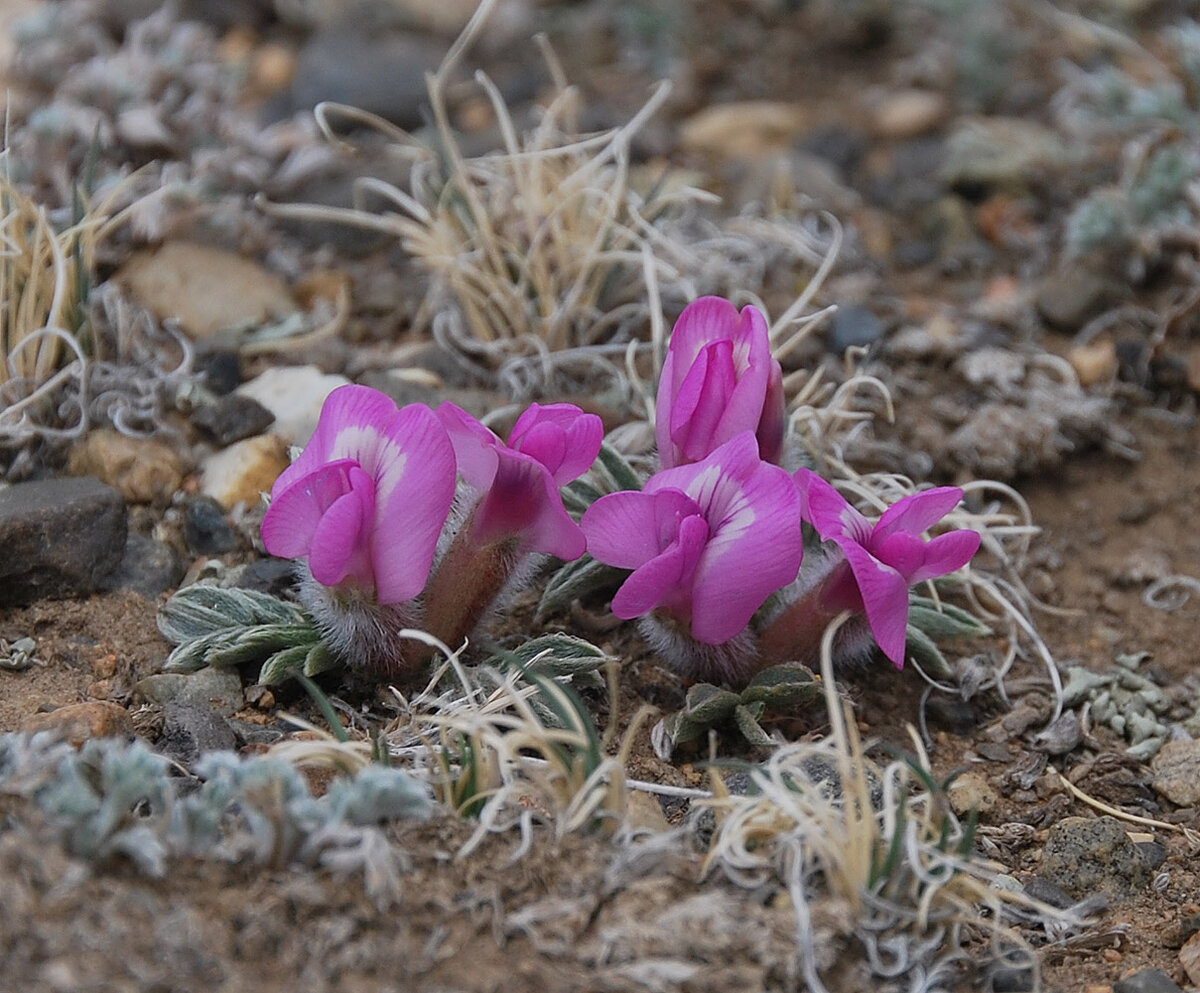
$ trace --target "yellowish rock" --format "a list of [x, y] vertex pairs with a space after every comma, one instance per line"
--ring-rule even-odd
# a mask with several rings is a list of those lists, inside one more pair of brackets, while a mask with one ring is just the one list
[[128, 437], [111, 428], [102, 428], [93, 431], [70, 452], [67, 471], [76, 476], [94, 476], [120, 491], [128, 503], [165, 505], [180, 487], [186, 474], [186, 466], [175, 448], [160, 440]]
[[959, 815], [964, 815], [974, 809], [983, 815], [995, 807], [999, 799], [998, 795], [981, 772], [968, 771], [955, 779], [948, 789], [948, 796], [952, 809]]
[[131, 717], [124, 707], [105, 701], [94, 701], [63, 706], [49, 712], [32, 715], [20, 723], [19, 730], [28, 733], [48, 732], [76, 747], [94, 738], [113, 737], [133, 738], [134, 729]]
[[1179, 960], [1185, 971], [1192, 985], [1200, 986], [1200, 932], [1192, 935], [1179, 951]]
[[872, 130], [880, 137], [891, 140], [904, 140], [914, 138], [932, 131], [946, 120], [950, 111], [949, 102], [943, 94], [925, 90], [909, 88], [891, 92], [876, 102], [871, 109]]
[[219, 502], [228, 511], [240, 504], [251, 506], [259, 501], [263, 493], [269, 493], [276, 479], [290, 463], [287, 444], [277, 434], [266, 434], [243, 440], [216, 453], [206, 459], [202, 467], [201, 491]]
[[1118, 363], [1115, 343], [1110, 340], [1102, 340], [1072, 348], [1068, 355], [1068, 359], [1081, 385], [1085, 387], [1112, 380], [1117, 375]]
[[711, 155], [725, 159], [756, 159], [788, 150], [810, 122], [808, 112], [803, 104], [772, 101], [747, 101], [714, 105], [698, 112], [682, 124], [679, 135], [680, 146], [686, 151]]
[[229, 329], [249, 327], [287, 317], [299, 310], [285, 282], [256, 263], [231, 252], [188, 241], [167, 242], [157, 249], [136, 253], [117, 273], [114, 279], [161, 320], [176, 319], [191, 338], [202, 340]]

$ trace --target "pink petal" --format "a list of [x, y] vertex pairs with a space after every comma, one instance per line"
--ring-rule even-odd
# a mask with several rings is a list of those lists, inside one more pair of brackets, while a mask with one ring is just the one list
[[733, 342], [726, 339], [712, 342], [703, 348], [688, 371], [675, 396], [670, 418], [670, 440], [688, 461], [696, 461], [704, 458], [727, 438], [718, 437], [718, 429], [723, 423], [738, 385], [733, 366]]
[[365, 534], [374, 513], [374, 485], [370, 477], [356, 465], [348, 471], [350, 490], [335, 500], [322, 516], [313, 534], [309, 554], [309, 564], [315, 579], [326, 586], [335, 586], [351, 575], [365, 586], [372, 585], [373, 575], [369, 555], [366, 550]]
[[378, 600], [387, 605], [410, 599], [422, 591], [428, 578], [436, 548], [454, 497], [456, 481], [456, 462], [453, 446], [441, 422], [429, 408], [414, 403], [394, 413], [381, 428], [382, 442], [374, 465], [375, 509], [369, 543]]
[[373, 446], [379, 426], [396, 410], [396, 405], [386, 394], [368, 387], [347, 384], [332, 391], [324, 403], [316, 430], [299, 458], [279, 476], [272, 493], [277, 492], [326, 463], [336, 459], [352, 459], [361, 463], [363, 454]]
[[466, 411], [450, 402], [444, 402], [437, 408], [436, 415], [446, 431], [453, 446], [459, 472], [467, 483], [479, 489], [487, 488], [496, 474], [498, 463], [497, 448], [502, 445], [497, 436]]
[[681, 520], [677, 537], [662, 552], [639, 567], [630, 575], [614, 597], [612, 603], [612, 612], [623, 619], [638, 617], [665, 603], [682, 609], [686, 615], [690, 598], [692, 575], [703, 552], [710, 530], [701, 516], [689, 516]]
[[868, 541], [872, 533], [871, 526], [865, 517], [849, 504], [843, 496], [829, 483], [809, 468], [800, 468], [793, 476], [800, 495], [800, 515], [813, 526], [823, 540], [831, 540], [840, 535], [844, 535], [861, 544]]
[[507, 449], [498, 451], [499, 467], [490, 489], [485, 493], [475, 511], [472, 535], [476, 541], [485, 544], [519, 535], [523, 550], [555, 555], [566, 560], [578, 558], [587, 547], [583, 532], [564, 509], [558, 489], [546, 468], [530, 456]]
[[313, 535], [322, 515], [336, 500], [350, 489], [348, 473], [356, 464], [352, 460], [343, 459], [320, 466], [282, 488], [276, 483], [271, 503], [264, 517], [261, 530], [264, 545], [270, 554], [284, 558], [294, 558], [307, 555]]
[[570, 516], [563, 505], [558, 488], [548, 471], [543, 470], [539, 475], [544, 491], [540, 501], [538, 513], [531, 526], [526, 529], [522, 546], [530, 552], [552, 555], [564, 561], [573, 561], [583, 555], [586, 550], [586, 538], [581, 528]]
[[694, 589], [692, 632], [697, 639], [717, 645], [737, 635], [749, 622], [752, 616], [771, 594], [796, 579], [801, 563], [803, 547], [797, 490], [788, 472], [761, 461], [750, 475], [731, 495], [720, 492], [707, 517], [714, 529], [697, 572]]
[[878, 560], [894, 569], [911, 585], [913, 576], [925, 562], [927, 545], [919, 536], [903, 532], [896, 532], [880, 540], [873, 538], [866, 548]]
[[761, 416], [755, 432], [761, 457], [764, 461], [778, 463], [782, 455], [786, 424], [786, 406], [781, 365], [772, 357], [770, 361], [767, 389], [763, 400]]
[[899, 500], [885, 511], [875, 527], [875, 537], [881, 538], [899, 531], [918, 535], [936, 523], [957, 506], [963, 496], [963, 491], [957, 487], [940, 487], [922, 491]]
[[625, 491], [602, 496], [584, 513], [580, 523], [587, 538], [588, 551], [597, 560], [619, 568], [635, 569], [661, 553], [675, 537], [683, 517], [701, 514], [701, 507], [679, 490], [669, 489], [650, 492]]
[[935, 537], [924, 545], [924, 562], [910, 577], [910, 583], [916, 583], [954, 572], [966, 565], [980, 548], [981, 538], [980, 533], [969, 530], [958, 530]]
[[894, 569], [880, 562], [854, 541], [844, 540], [839, 542], [846, 556], [861, 594], [869, 625], [877, 643], [885, 655], [900, 669], [904, 665], [909, 601], [908, 584]]

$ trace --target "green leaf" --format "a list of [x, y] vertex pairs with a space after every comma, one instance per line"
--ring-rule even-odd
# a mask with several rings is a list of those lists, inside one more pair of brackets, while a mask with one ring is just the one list
[[756, 714], [752, 709], [740, 704], [733, 711], [734, 722], [745, 739], [753, 745], [761, 747], [773, 747], [776, 743], [762, 728], [757, 719], [762, 714]]
[[271, 655], [264, 663], [260, 670], [257, 680], [259, 684], [266, 686], [277, 686], [295, 677], [297, 673], [302, 673], [307, 658], [312, 650], [312, 646], [306, 645], [293, 645]]
[[922, 597], [912, 597], [910, 601], [909, 624], [920, 629], [935, 640], [944, 637], [984, 636], [992, 633], [990, 628], [965, 610], [944, 602], [939, 604], [932, 600]]
[[552, 677], [576, 675], [595, 671], [614, 658], [586, 640], [564, 633], [553, 633], [529, 640], [517, 648], [496, 657], [499, 663], [515, 667], [526, 673]]
[[295, 605], [256, 591], [240, 589], [227, 589], [205, 584], [195, 584], [178, 591], [160, 609], [157, 619], [159, 630], [170, 643], [179, 644], [233, 627], [263, 624], [298, 623], [304, 620], [303, 612]]
[[209, 650], [206, 661], [210, 665], [216, 667], [229, 667], [261, 659], [277, 651], [295, 646], [305, 648], [305, 653], [320, 636], [315, 628], [308, 624], [276, 625], [247, 626], [236, 632], [227, 644], [215, 645]]
[[932, 639], [920, 629], [910, 624], [907, 629], [907, 639], [906, 652], [927, 674], [939, 679], [949, 679], [952, 675], [951, 668], [941, 651]]
[[822, 695], [821, 685], [812, 672], [802, 665], [785, 664], [770, 667], [758, 672], [739, 696], [743, 704], [760, 703], [770, 710], [808, 703]]
[[643, 486], [642, 478], [625, 457], [605, 441], [601, 446], [596, 462], [592, 470], [598, 480], [605, 484], [608, 492], [632, 490], [641, 490]]
[[629, 571], [613, 567], [600, 562], [585, 554], [579, 559], [566, 564], [551, 577], [544, 590], [536, 614], [541, 617], [569, 606], [574, 600], [603, 590], [614, 589], [628, 576]]
[[305, 676], [312, 677], [341, 666], [342, 662], [334, 653], [325, 642], [319, 640], [309, 648], [302, 670]]
[[230, 636], [228, 630], [220, 630], [209, 635], [184, 642], [170, 652], [163, 666], [163, 672], [172, 673], [190, 673], [206, 667], [208, 654], [214, 647], [227, 644]]
[[561, 488], [560, 492], [566, 509], [574, 515], [580, 515], [584, 512], [597, 500], [603, 495], [598, 489], [582, 479], [577, 479]]
[[697, 722], [706, 727], [711, 727], [727, 719], [742, 701], [737, 694], [708, 683], [697, 683], [690, 688], [686, 696], [683, 713], [689, 721]]

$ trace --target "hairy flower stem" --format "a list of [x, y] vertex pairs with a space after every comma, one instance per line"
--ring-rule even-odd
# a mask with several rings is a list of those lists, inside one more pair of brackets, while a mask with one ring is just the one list
[[[829, 592], [844, 565], [839, 558], [827, 558], [821, 563], [822, 573], [802, 586], [798, 597], [766, 623], [759, 635], [757, 669], [787, 662], [817, 664], [820, 660], [822, 638], [828, 626], [843, 610], [830, 602]], [[842, 663], [864, 658], [875, 645], [864, 615], [855, 614], [840, 626], [833, 643], [833, 658]], [[817, 562], [815, 553], [806, 561]]]
[[520, 536], [507, 536], [482, 546], [473, 539], [474, 512], [472, 513], [450, 546], [427, 587], [424, 598], [426, 606], [425, 626], [429, 633], [453, 650], [476, 626], [502, 592], [524, 557]]

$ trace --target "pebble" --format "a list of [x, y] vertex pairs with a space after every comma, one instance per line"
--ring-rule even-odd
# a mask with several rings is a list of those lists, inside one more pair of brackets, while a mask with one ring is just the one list
[[1023, 886], [1024, 893], [1032, 898], [1059, 909], [1066, 909], [1076, 902], [1059, 886], [1049, 880], [1033, 875]]
[[957, 734], [961, 734], [976, 728], [979, 723], [979, 715], [973, 706], [966, 701], [955, 697], [932, 697], [926, 705], [927, 719], [936, 726]]
[[[1079, 267], [1073, 267], [1055, 273], [1042, 283], [1036, 294], [1034, 303], [1039, 314], [1046, 323], [1055, 329], [1068, 333], [1076, 332], [1106, 307], [1114, 295], [1110, 282]], [[1112, 352], [1112, 362], [1116, 361], [1116, 346], [1108, 342]]]
[[192, 423], [216, 445], [223, 448], [234, 443], [263, 433], [274, 421], [274, 415], [254, 398], [238, 394], [221, 396], [216, 402], [199, 407], [192, 413]]
[[1099, 891], [1104, 891], [1118, 897], [1129, 896], [1149, 884], [1150, 871], [1137, 848], [1128, 835], [1120, 821], [1110, 816], [1095, 817], [1065, 817], [1050, 828], [1037, 874], [1059, 886], [1074, 899], [1081, 900]]
[[73, 448], [68, 458], [68, 471], [74, 476], [93, 476], [119, 490], [128, 503], [165, 506], [182, 484], [186, 471], [183, 461], [176, 448], [158, 439], [129, 437], [112, 428], [100, 428], [90, 432], [84, 440]]
[[969, 771], [955, 778], [947, 791], [950, 804], [955, 813], [961, 816], [973, 810], [983, 815], [994, 808], [999, 801], [999, 796], [983, 774], [973, 771]]
[[1051, 724], [1035, 736], [1032, 743], [1034, 747], [1051, 755], [1064, 755], [1074, 750], [1082, 742], [1082, 728], [1078, 714], [1073, 710], [1067, 710]]
[[1022, 191], [1031, 181], [1045, 173], [1062, 171], [1069, 162], [1068, 152], [1060, 136], [1048, 127], [1029, 120], [1003, 117], [983, 117], [967, 121], [956, 129], [947, 141], [945, 158], [940, 169], [940, 177], [945, 184], [959, 191], [977, 195], [984, 191], [1004, 190], [1010, 192]]
[[694, 114], [681, 124], [679, 132], [679, 146], [686, 152], [727, 160], [734, 159], [753, 160], [787, 151], [806, 128], [809, 112], [806, 104], [765, 100], [732, 102], [710, 106]]
[[425, 74], [436, 71], [448, 46], [442, 41], [391, 31], [370, 30], [369, 25], [347, 21], [315, 32], [299, 52], [291, 85], [287, 94], [287, 106], [278, 108], [288, 114], [311, 109], [324, 100], [347, 104], [377, 115], [404, 128], [417, 128], [423, 123], [421, 107], [429, 102]]
[[350, 383], [347, 378], [340, 375], [323, 373], [316, 365], [269, 368], [254, 379], [239, 386], [235, 394], [256, 400], [275, 417], [274, 432], [290, 444], [302, 446], [308, 442], [316, 428], [321, 410], [328, 394], [338, 387]]
[[839, 306], [832, 319], [828, 334], [829, 349], [836, 355], [841, 355], [847, 348], [873, 345], [883, 337], [886, 331], [886, 323], [866, 307], [854, 304]]
[[1068, 360], [1075, 372], [1081, 386], [1088, 387], [1101, 383], [1114, 381], [1118, 372], [1118, 364], [1115, 343], [1106, 339], [1083, 345], [1075, 346], [1070, 349], [1067, 356]]
[[1183, 945], [1178, 954], [1179, 960], [1192, 984], [1200, 987], [1200, 934], [1195, 934]]
[[129, 533], [126, 539], [124, 552], [116, 569], [103, 579], [99, 587], [101, 591], [126, 590], [138, 593], [150, 599], [155, 599], [161, 594], [175, 588], [183, 576], [183, 566], [174, 550], [164, 543], [144, 535]]
[[135, 691], [149, 702], [165, 707], [170, 704], [185, 704], [210, 710], [224, 717], [229, 717], [244, 706], [244, 695], [241, 679], [236, 669], [207, 667], [192, 673], [158, 673], [145, 677], [135, 685]]
[[1151, 784], [1156, 791], [1170, 801], [1180, 807], [1200, 807], [1200, 740], [1188, 740], [1168, 741], [1158, 751], [1150, 765], [1152, 775]]
[[842, 181], [847, 181], [856, 174], [869, 148], [869, 139], [865, 133], [847, 126], [835, 124], [816, 128], [806, 133], [796, 145], [798, 150], [817, 157], [833, 165]]
[[113, 277], [138, 301], [155, 313], [161, 320], [176, 319], [189, 337], [198, 340], [209, 339], [223, 331], [251, 326], [284, 318], [299, 311], [285, 282], [255, 262], [228, 251], [188, 241], [166, 242], [157, 249], [135, 253]]
[[219, 396], [224, 396], [232, 392], [243, 380], [240, 356], [236, 350], [228, 349], [212, 349], [197, 355], [196, 368], [200, 375], [202, 385], [211, 392]]
[[290, 463], [287, 444], [278, 435], [269, 434], [247, 439], [205, 458], [201, 467], [201, 490], [228, 511], [239, 505], [250, 506], [260, 501], [262, 493], [269, 493], [276, 479]]
[[289, 560], [270, 558], [262, 558], [248, 564], [240, 573], [237, 583], [238, 588], [248, 589], [274, 596], [281, 597], [296, 584], [295, 565]]
[[18, 483], [0, 491], [0, 607], [29, 603], [42, 598], [59, 598], [91, 594], [121, 560], [127, 536], [126, 507], [120, 492], [92, 477], [73, 477]]
[[184, 538], [190, 551], [197, 555], [218, 555], [232, 550], [238, 546], [238, 538], [220, 503], [211, 496], [201, 494], [187, 499], [184, 509], [183, 530]]
[[48, 732], [77, 748], [90, 739], [108, 737], [133, 738], [135, 733], [131, 717], [124, 707], [105, 701], [93, 701], [62, 706], [52, 711], [29, 716], [20, 723], [18, 730], [32, 734], [42, 732]]
[[1182, 989], [1171, 978], [1168, 974], [1159, 969], [1149, 968], [1134, 973], [1114, 983], [1112, 987], [1112, 993], [1183, 993]]
[[926, 90], [909, 88], [891, 91], [871, 107], [870, 116], [873, 131], [877, 136], [889, 140], [901, 140], [914, 138], [934, 130], [946, 120], [950, 110], [949, 102], [943, 94]]
[[236, 748], [237, 742], [233, 731], [225, 719], [210, 708], [189, 703], [171, 702], [163, 707], [164, 723], [157, 745], [159, 750], [189, 768], [203, 754], [214, 751], [228, 751]]

